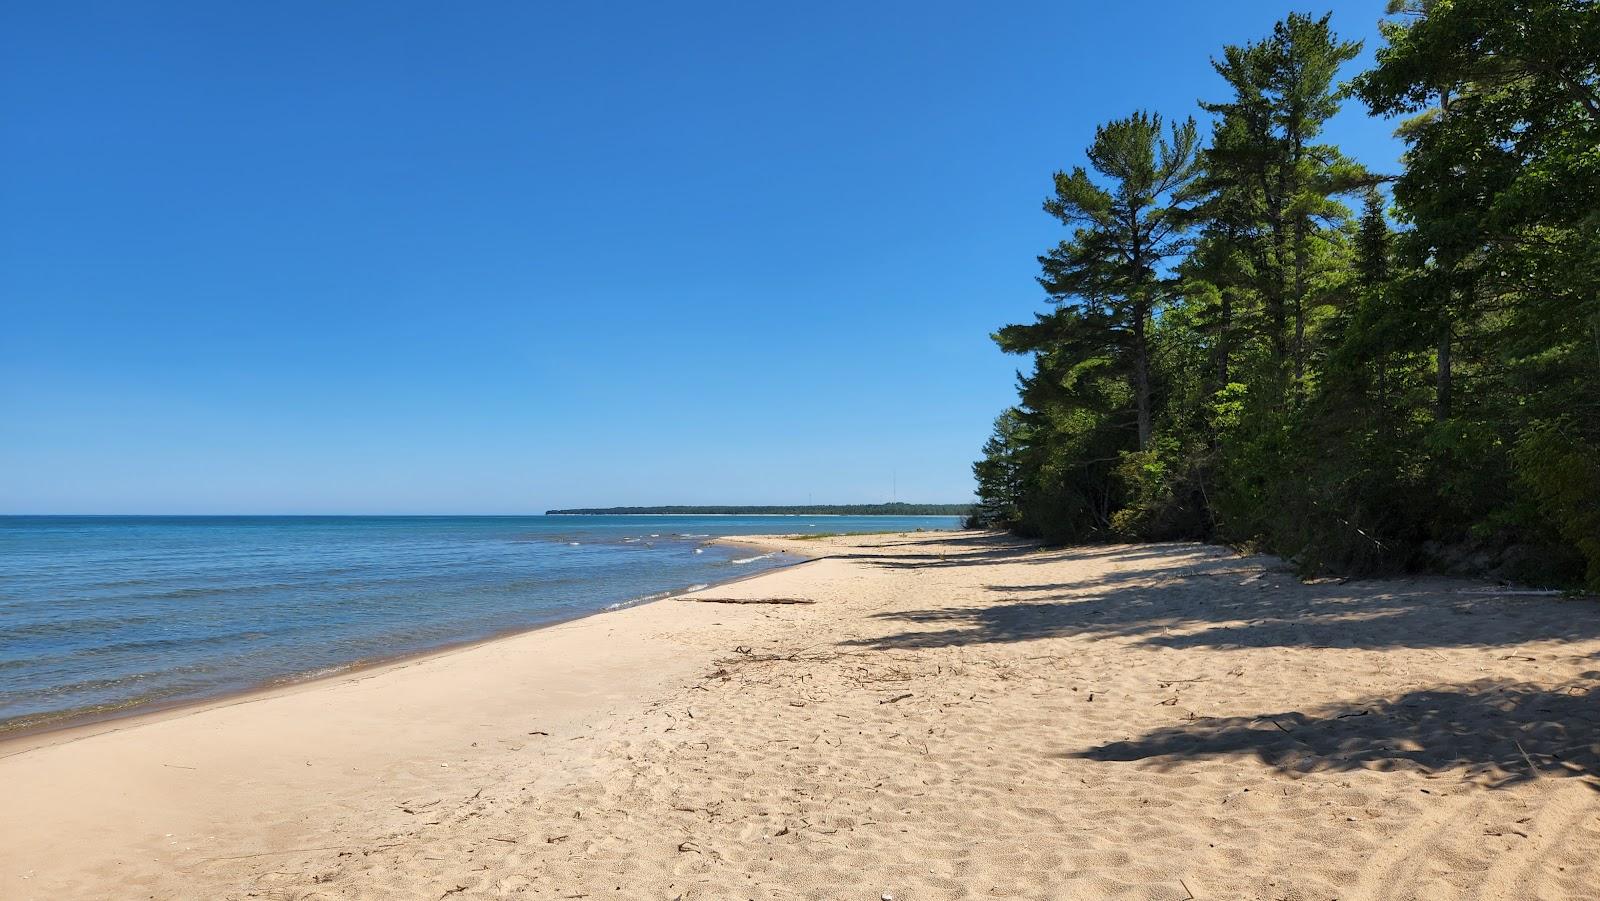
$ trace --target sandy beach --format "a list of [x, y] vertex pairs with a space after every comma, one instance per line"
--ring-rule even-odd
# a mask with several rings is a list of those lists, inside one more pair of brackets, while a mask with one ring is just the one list
[[1600, 607], [1591, 600], [1506, 592], [1481, 583], [1439, 579], [1303, 583], [1276, 561], [1194, 543], [1042, 549], [993, 533], [760, 540], [817, 559], [752, 579], [356, 674], [207, 706], [0, 743], [0, 897], [22, 899], [649, 898], [922, 899], [1591, 899], [1600, 895]]

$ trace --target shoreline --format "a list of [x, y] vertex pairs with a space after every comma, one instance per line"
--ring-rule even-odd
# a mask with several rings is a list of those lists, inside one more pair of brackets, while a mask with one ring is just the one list
[[1560, 598], [1479, 593], [1482, 583], [1436, 578], [1303, 583], [1271, 559], [1193, 543], [1046, 548], [989, 532], [832, 537], [738, 536], [737, 544], [811, 557], [738, 580], [375, 670], [309, 682], [240, 703], [154, 718], [0, 758], [0, 898], [129, 897], [374, 901], [541, 897], [635, 897], [830, 901], [844, 894], [944, 901], [981, 897], [1122, 898], [1509, 898], [1588, 899], [1600, 873], [1600, 606]]
[[513, 626], [487, 635], [398, 654], [363, 658], [331, 668], [287, 675], [201, 697], [133, 704], [116, 710], [71, 714], [53, 720], [10, 729], [0, 722], [0, 760], [39, 748], [66, 743], [155, 721], [236, 705], [318, 687], [325, 683], [376, 676], [390, 670], [582, 620], [647, 605], [699, 591], [733, 584], [806, 563], [816, 558], [793, 549], [782, 549], [755, 541], [715, 538], [704, 541], [788, 553], [799, 558], [725, 580], [668, 590], [626, 600], [598, 609], [525, 626]]

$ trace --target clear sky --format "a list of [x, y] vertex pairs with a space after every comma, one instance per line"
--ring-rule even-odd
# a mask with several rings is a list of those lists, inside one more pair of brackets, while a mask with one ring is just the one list
[[[1077, 164], [1096, 123], [1141, 107], [1180, 117], [1225, 94], [1207, 62], [1226, 43], [1260, 38], [1291, 7], [1278, 0], [1192, 2], [420, 3], [117, 3], [4, 3], [0, 21], [0, 512], [526, 512], [577, 504], [961, 501], [971, 497], [970, 463], [1013, 390], [1018, 360], [997, 353], [986, 334], [1044, 307], [1033, 258], [1061, 235], [1040, 207], [1053, 170]], [[1391, 126], [1348, 108], [1331, 135], [1369, 166], [1395, 168]], [[1374, 43], [1384, 0], [1324, 1], [1342, 34]]]

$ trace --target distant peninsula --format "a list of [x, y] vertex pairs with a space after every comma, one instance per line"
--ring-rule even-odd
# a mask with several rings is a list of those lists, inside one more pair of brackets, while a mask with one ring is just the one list
[[972, 510], [971, 504], [932, 504], [883, 503], [879, 504], [767, 506], [642, 506], [557, 509], [547, 510], [545, 515], [796, 515], [825, 516], [829, 515], [850, 516], [967, 516]]

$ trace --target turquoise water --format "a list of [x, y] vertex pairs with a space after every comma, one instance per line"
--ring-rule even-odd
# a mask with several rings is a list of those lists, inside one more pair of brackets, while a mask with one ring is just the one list
[[528, 517], [0, 517], [0, 732], [39, 726], [85, 714], [121, 712], [152, 704], [194, 700], [281, 680], [335, 671], [356, 662], [410, 653], [584, 615], [688, 586], [717, 582], [792, 562], [795, 558], [706, 544], [710, 537], [747, 534], [956, 528], [954, 517], [532, 516]]

